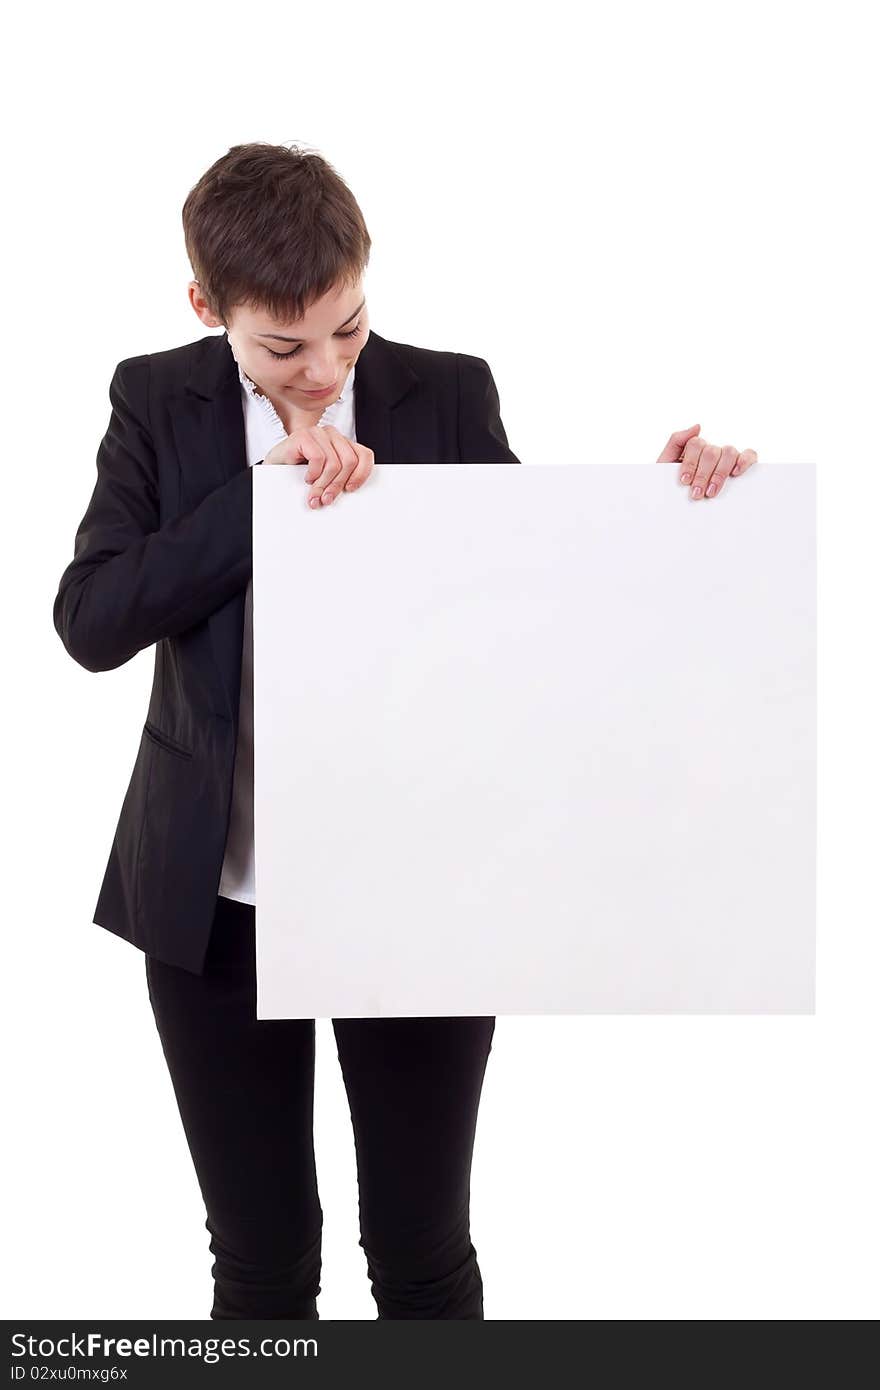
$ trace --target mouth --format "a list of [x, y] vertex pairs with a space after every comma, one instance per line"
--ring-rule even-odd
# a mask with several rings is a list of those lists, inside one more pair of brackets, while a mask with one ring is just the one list
[[335, 390], [336, 384], [335, 382], [326, 387], [315, 390], [305, 390], [301, 387], [302, 393], [314, 398], [322, 397], [328, 395]]

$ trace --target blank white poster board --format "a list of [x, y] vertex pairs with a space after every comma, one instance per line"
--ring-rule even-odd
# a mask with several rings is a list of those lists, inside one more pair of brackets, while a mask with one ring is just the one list
[[254, 711], [257, 1015], [260, 1019], [490, 1014], [675, 1013], [811, 1013], [814, 1008], [815, 870], [815, 466], [758, 464], [713, 500], [692, 501], [675, 465], [378, 465], [363, 489], [317, 511], [307, 509], [303, 467], [280, 465], [255, 469], [253, 512]]

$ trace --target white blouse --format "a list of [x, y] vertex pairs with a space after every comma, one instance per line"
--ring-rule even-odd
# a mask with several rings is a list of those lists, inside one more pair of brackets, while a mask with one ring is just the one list
[[[247, 586], [245, 604], [239, 718], [230, 820], [218, 895], [253, 905], [256, 901], [253, 814], [253, 662], [252, 579]], [[238, 363], [245, 428], [247, 463], [249, 467], [263, 460], [273, 445], [289, 434], [269, 398], [262, 394]], [[355, 443], [354, 384], [355, 366], [351, 367], [340, 396], [324, 410], [317, 424], [330, 425]], [[304, 476], [307, 465], [302, 466]]]

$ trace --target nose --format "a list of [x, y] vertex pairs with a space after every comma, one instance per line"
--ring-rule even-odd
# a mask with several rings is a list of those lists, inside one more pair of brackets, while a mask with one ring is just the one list
[[304, 384], [304, 390], [321, 389], [334, 383], [338, 374], [338, 368], [335, 359], [324, 359], [319, 362], [310, 364]]

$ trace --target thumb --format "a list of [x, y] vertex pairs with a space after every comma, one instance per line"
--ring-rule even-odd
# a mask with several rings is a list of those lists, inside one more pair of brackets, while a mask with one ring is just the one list
[[701, 424], [697, 423], [690, 428], [672, 433], [656, 462], [676, 462], [680, 460], [685, 445], [689, 439], [699, 434]]

